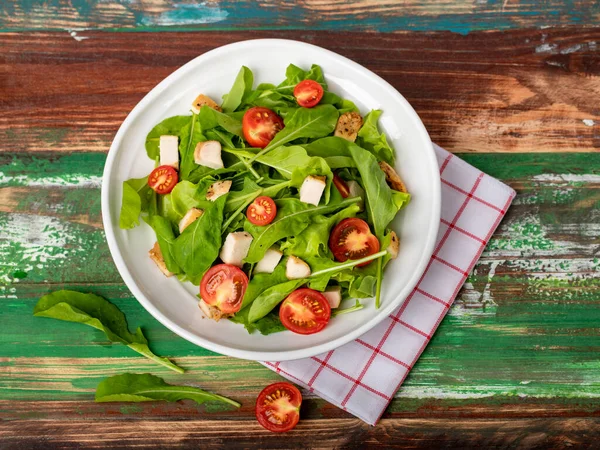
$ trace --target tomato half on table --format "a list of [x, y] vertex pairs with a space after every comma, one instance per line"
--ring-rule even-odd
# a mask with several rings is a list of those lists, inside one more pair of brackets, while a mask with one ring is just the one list
[[293, 92], [295, 98], [298, 104], [303, 107], [307, 108], [311, 108], [317, 105], [321, 100], [323, 96], [324, 92], [323, 87], [317, 82], [313, 80], [304, 80], [297, 84]]
[[347, 198], [350, 194], [348, 184], [336, 173], [334, 173], [333, 180], [333, 182], [335, 186], [340, 193], [343, 198]]
[[291, 384], [286, 382], [278, 382], [270, 385], [263, 389], [257, 398], [255, 411], [257, 419], [261, 426], [272, 432], [285, 432], [290, 430], [295, 427], [299, 420], [299, 413], [302, 400], [302, 396], [299, 390]]
[[286, 328], [295, 333], [300, 334], [313, 334], [322, 330], [328, 324], [331, 314], [331, 309], [329, 303], [326, 298], [322, 293], [312, 289], [306, 288], [301, 288], [291, 293], [282, 303], [280, 307], [279, 316], [282, 323]]
[[230, 314], [239, 311], [249, 281], [247, 275], [238, 267], [228, 264], [220, 264], [214, 266], [207, 271], [201, 280], [200, 291], [201, 298], [208, 304], [216, 307], [226, 314]]
[[242, 124], [242, 128], [243, 134], [247, 142], [254, 147], [263, 148], [267, 146], [278, 132], [284, 128], [284, 124], [282, 118], [273, 111], [267, 108], [261, 107], [253, 107], [246, 111], [243, 117]]
[[178, 175], [176, 170], [170, 166], [164, 165], [156, 168], [151, 172], [148, 178], [148, 184], [153, 190], [159, 194], [166, 194], [172, 191], [178, 181]]
[[[329, 246], [336, 260], [341, 262], [360, 259], [376, 253], [380, 250], [380, 244], [377, 238], [371, 232], [369, 226], [364, 220], [356, 218], [348, 218], [343, 220], [334, 227], [330, 235], [329, 242]], [[368, 265], [371, 261], [358, 265], [361, 267]]]
[[276, 215], [277, 209], [275, 202], [272, 198], [265, 196], [260, 196], [253, 201], [248, 208], [246, 214], [249, 221], [254, 224], [260, 226], [266, 225], [272, 222]]

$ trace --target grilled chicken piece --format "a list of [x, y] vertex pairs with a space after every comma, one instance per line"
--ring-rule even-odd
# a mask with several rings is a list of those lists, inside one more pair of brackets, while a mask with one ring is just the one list
[[195, 114], [199, 114], [201, 106], [207, 106], [217, 111], [221, 112], [222, 110], [220, 106], [213, 100], [209, 97], [201, 93], [192, 103], [192, 110]]
[[404, 193], [408, 192], [404, 184], [394, 168], [387, 163], [383, 161], [379, 162], [380, 167], [386, 176], [386, 180], [389, 186], [393, 189]]
[[151, 250], [148, 252], [151, 259], [155, 262], [158, 267], [163, 273], [163, 274], [168, 277], [175, 275], [167, 269], [162, 253], [159, 246], [158, 242], [156, 242]]
[[351, 142], [355, 142], [358, 132], [363, 124], [363, 120], [359, 113], [353, 112], [348, 112], [341, 115], [338, 120], [335, 130], [334, 135], [345, 139]]

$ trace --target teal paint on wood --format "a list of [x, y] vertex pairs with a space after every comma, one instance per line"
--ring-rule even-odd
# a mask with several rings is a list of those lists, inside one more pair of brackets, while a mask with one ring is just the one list
[[339, 2], [309, 2], [300, 4], [281, 0], [274, 2], [232, 1], [185, 3], [170, 1], [163, 2], [76, 0], [69, 2], [35, 2], [28, 0], [3, 3], [0, 12], [0, 29], [5, 31], [43, 29], [48, 30], [82, 28], [120, 30], [226, 30], [277, 29], [392, 32], [405, 30], [418, 31], [450, 31], [465, 34], [475, 30], [508, 29], [547, 26], [582, 25], [595, 25], [600, 17], [600, 7], [597, 2], [546, 0], [531, 0], [524, 2], [514, 2], [503, 0], [492, 0], [481, 2], [443, 2], [427, 1], [383, 3], [375, 0]]

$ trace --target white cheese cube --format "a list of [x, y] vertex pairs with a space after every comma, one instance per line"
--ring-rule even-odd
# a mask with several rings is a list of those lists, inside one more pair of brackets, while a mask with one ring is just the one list
[[290, 255], [286, 263], [286, 276], [289, 280], [305, 278], [311, 276], [311, 270], [309, 266], [306, 262], [301, 259]]
[[213, 202], [223, 195], [227, 194], [229, 192], [232, 185], [232, 180], [221, 180], [223, 181], [218, 181], [212, 184], [207, 191], [206, 199]]
[[300, 201], [306, 203], [311, 204], [317, 206], [320, 200], [326, 186], [326, 177], [322, 176], [307, 176], [304, 180], [300, 188]]
[[212, 169], [216, 169], [225, 168], [221, 156], [221, 144], [217, 141], [205, 141], [197, 144], [194, 153], [194, 159], [196, 164], [208, 167]]
[[170, 166], [178, 170], [179, 168], [178, 136], [164, 135], [160, 137], [159, 143], [160, 157], [160, 165], [165, 165]]
[[364, 208], [365, 192], [358, 182], [353, 180], [347, 182], [347, 185], [349, 189], [349, 198], [361, 197], [361, 201], [358, 204], [362, 211]]
[[204, 211], [200, 209], [196, 208], [191, 208], [184, 216], [179, 223], [179, 228], [180, 234], [190, 225], [197, 219], [203, 215]]
[[223, 262], [227, 264], [231, 264], [239, 267], [243, 267], [243, 261], [246, 257], [253, 239], [253, 238], [248, 232], [234, 232], [228, 234], [220, 253], [220, 257]]
[[256, 265], [254, 269], [254, 273], [272, 273], [281, 260], [283, 253], [277, 249], [272, 247], [266, 251], [265, 255]]
[[332, 309], [339, 307], [342, 298], [341, 293], [341, 286], [328, 287], [322, 294], [325, 296], [325, 297], [329, 303]]

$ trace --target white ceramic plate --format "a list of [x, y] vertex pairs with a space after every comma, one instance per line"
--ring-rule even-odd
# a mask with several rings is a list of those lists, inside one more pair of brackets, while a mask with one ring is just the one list
[[[429, 137], [421, 121], [409, 103], [387, 82], [355, 62], [322, 48], [297, 41], [274, 39], [246, 41], [224, 46], [208, 52], [184, 65], [155, 87], [133, 110], [120, 127], [108, 154], [102, 182], [102, 208], [104, 227], [109, 247], [117, 267], [127, 286], [143, 306], [159, 321], [178, 335], [198, 345], [219, 353], [240, 358], [269, 361], [297, 359], [316, 355], [344, 344], [362, 335], [386, 317], [405, 300], [421, 276], [432, 253], [439, 223], [440, 207], [440, 185], [438, 165]], [[383, 109], [380, 124], [397, 153], [397, 169], [412, 195], [412, 201], [395, 219], [392, 226], [400, 235], [401, 247], [400, 256], [386, 267], [382, 291], [382, 307], [377, 310], [372, 300], [364, 300], [364, 310], [334, 318], [322, 332], [306, 336], [285, 332], [270, 336], [248, 335], [243, 326], [224, 320], [217, 323], [203, 317], [197, 305], [198, 287], [162, 275], [147, 255], [155, 240], [152, 230], [145, 224], [130, 230], [121, 230], [118, 225], [123, 181], [147, 175], [153, 168], [153, 163], [146, 155], [144, 144], [147, 133], [164, 118], [179, 114], [188, 114], [192, 100], [201, 92], [217, 100], [229, 90], [241, 66], [245, 65], [252, 69], [256, 84], [263, 82], [277, 83], [285, 77], [285, 69], [290, 62], [307, 69], [314, 63], [322, 67], [330, 90], [355, 102], [363, 114], [372, 109]]]

